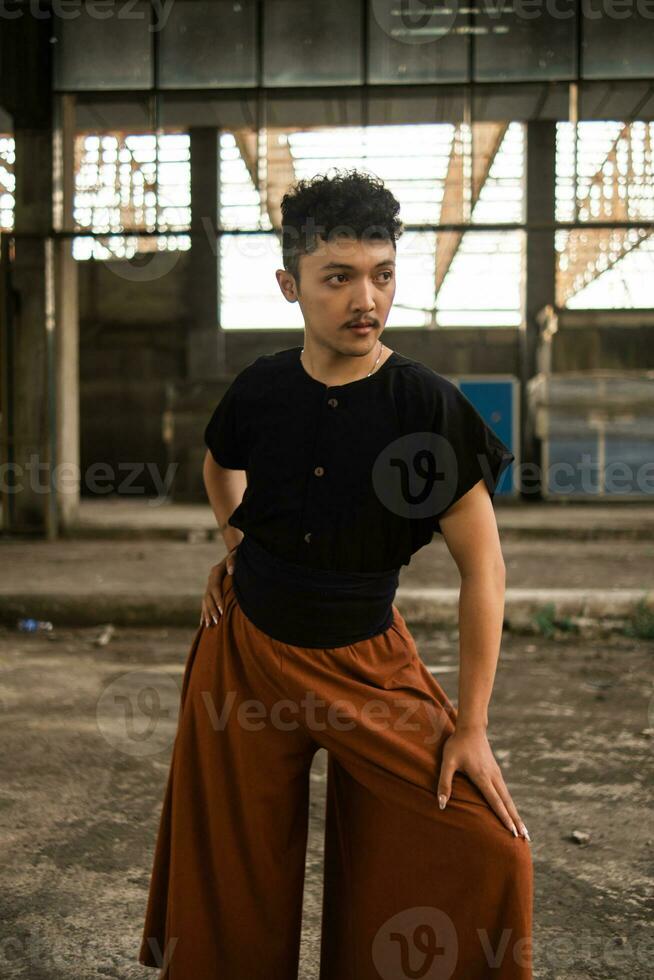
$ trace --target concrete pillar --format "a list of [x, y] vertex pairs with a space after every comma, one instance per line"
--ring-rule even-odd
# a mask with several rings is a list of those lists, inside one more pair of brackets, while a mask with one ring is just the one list
[[[520, 338], [521, 417], [523, 421], [521, 440], [521, 463], [540, 465], [540, 453], [528, 423], [526, 389], [527, 382], [537, 371], [537, 353], [539, 330], [537, 315], [546, 305], [555, 303], [555, 286], [556, 256], [554, 244], [554, 229], [537, 230], [531, 226], [541, 223], [553, 223], [555, 216], [555, 183], [556, 121], [527, 121], [526, 158], [525, 217], [527, 228], [525, 267], [525, 316]], [[526, 470], [522, 494], [531, 500], [534, 496], [534, 480]]]
[[216, 232], [218, 219], [220, 170], [219, 165], [219, 130], [215, 127], [190, 127], [191, 184], [191, 248], [188, 272], [189, 328], [187, 338], [187, 360], [189, 381], [215, 378], [224, 373], [226, 368], [225, 339], [220, 327], [219, 266], [219, 246]]
[[50, 128], [30, 128], [20, 120], [15, 124], [15, 253], [11, 274], [11, 285], [15, 295], [16, 322], [14, 331], [13, 370], [13, 443], [15, 470], [15, 490], [13, 500], [14, 531], [47, 533], [50, 537], [56, 536], [57, 528], [55, 499], [49, 491], [50, 477], [56, 454], [56, 427], [53, 413], [54, 401], [54, 320], [48, 302], [52, 297], [52, 251], [47, 245], [52, 215], [52, 132]]
[[77, 356], [77, 271], [71, 255], [71, 242], [56, 241], [52, 229], [72, 228], [74, 107], [72, 97], [57, 99], [55, 120], [51, 92], [52, 62], [52, 27], [46, 18], [13, 17], [3, 26], [0, 65], [3, 103], [12, 117], [16, 150], [15, 169], [16, 184], [13, 247], [4, 249], [7, 271], [5, 308], [12, 321], [5, 326], [11, 349], [10, 378], [4, 398], [13, 475], [6, 483], [10, 486], [11, 506], [4, 511], [11, 516], [7, 529], [18, 533], [35, 532], [54, 538], [74, 515], [79, 494], [79, 466], [72, 465], [64, 483], [60, 479], [59, 463], [79, 463]]
[[[55, 303], [55, 352], [56, 441], [57, 476], [56, 485], [57, 512], [60, 531], [64, 532], [75, 524], [78, 516], [80, 492], [84, 474], [80, 474], [79, 360], [78, 265], [73, 256], [71, 237], [56, 240], [53, 244]], [[57, 230], [73, 231], [75, 104], [75, 95], [56, 96], [54, 127], [54, 225]]]
[[191, 250], [188, 257], [186, 285], [188, 324], [186, 336], [187, 372], [185, 380], [167, 385], [166, 419], [168, 431], [168, 464], [177, 467], [171, 494], [176, 501], [206, 499], [202, 478], [202, 465], [206, 450], [202, 436], [204, 428], [228, 383], [225, 336], [220, 327], [220, 301], [219, 288], [220, 258], [217, 232], [220, 186], [220, 131], [214, 126], [190, 127], [191, 189]]
[[11, 271], [11, 285], [15, 298], [12, 376], [12, 431], [15, 474], [12, 504], [12, 529], [18, 533], [35, 532], [54, 538], [76, 521], [79, 501], [79, 419], [77, 266], [72, 257], [72, 241], [52, 238], [54, 201], [54, 227], [61, 230], [72, 229], [74, 177], [74, 100], [70, 95], [58, 98], [56, 117], [49, 127], [29, 128], [20, 122], [15, 127], [16, 163], [15, 255]]

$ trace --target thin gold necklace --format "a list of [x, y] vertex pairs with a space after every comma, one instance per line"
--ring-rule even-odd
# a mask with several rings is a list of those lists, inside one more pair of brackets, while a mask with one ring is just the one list
[[[384, 347], [383, 343], [380, 340], [380, 349], [379, 354], [372, 369], [365, 377], [370, 377], [376, 369], [383, 351]], [[304, 346], [301, 351], [301, 354], [304, 353]]]

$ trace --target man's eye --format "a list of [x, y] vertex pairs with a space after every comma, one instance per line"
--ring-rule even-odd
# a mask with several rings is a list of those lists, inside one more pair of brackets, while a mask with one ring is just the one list
[[[346, 274], [335, 274], [330, 277], [327, 281], [331, 281], [334, 279], [345, 279], [347, 278]], [[389, 277], [384, 281], [388, 282], [393, 278], [393, 274], [391, 270], [386, 270], [380, 274]]]

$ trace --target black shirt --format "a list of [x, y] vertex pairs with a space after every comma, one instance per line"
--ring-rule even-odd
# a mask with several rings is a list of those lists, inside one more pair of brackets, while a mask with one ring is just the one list
[[409, 564], [412, 555], [440, 531], [439, 516], [482, 478], [492, 498], [502, 472], [515, 458], [455, 384], [420, 362], [394, 351], [371, 376], [341, 385], [328, 386], [313, 378], [301, 363], [299, 346], [258, 357], [237, 375], [215, 409], [205, 429], [204, 439], [214, 458], [222, 467], [247, 470], [247, 489], [228, 521], [280, 558], [312, 568], [346, 572], [382, 571]]

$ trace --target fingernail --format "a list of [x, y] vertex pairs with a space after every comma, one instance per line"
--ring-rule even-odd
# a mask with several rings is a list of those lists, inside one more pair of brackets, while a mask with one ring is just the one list
[[512, 831], [515, 837], [518, 837], [519, 835], [517, 829], [513, 823], [512, 826]]
[[218, 621], [216, 616], [212, 614], [212, 618], [214, 623], [217, 625], [218, 625]]
[[218, 605], [218, 608], [221, 615], [223, 614], [223, 610], [222, 606]]
[[524, 824], [521, 824], [521, 830], [523, 834], [524, 837], [529, 841], [531, 841], [531, 838], [529, 832], [527, 828]]
[[442, 794], [439, 794], [438, 799], [439, 807], [441, 810], [445, 808], [447, 800], [446, 796]]

